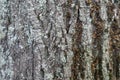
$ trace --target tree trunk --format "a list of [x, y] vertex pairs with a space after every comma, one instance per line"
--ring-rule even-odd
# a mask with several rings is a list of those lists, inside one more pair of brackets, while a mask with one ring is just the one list
[[0, 0], [0, 80], [120, 80], [120, 0]]

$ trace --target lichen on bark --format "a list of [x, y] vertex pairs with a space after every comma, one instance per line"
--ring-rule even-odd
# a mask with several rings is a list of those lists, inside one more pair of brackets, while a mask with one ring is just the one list
[[120, 78], [120, 0], [0, 0], [0, 80], [119, 80]]

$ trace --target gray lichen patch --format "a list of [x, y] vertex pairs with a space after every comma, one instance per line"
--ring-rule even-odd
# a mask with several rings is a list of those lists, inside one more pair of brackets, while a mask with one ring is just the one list
[[[3, 55], [3, 48], [4, 47], [0, 46], [0, 79], [4, 80], [7, 76], [7, 79], [12, 80], [13, 74], [13, 68], [12, 65], [13, 67], [12, 62], [12, 58], [10, 56], [6, 57], [8, 55], [4, 56], [6, 55]], [[9, 52], [5, 52], [8, 53], [9, 55]]]
[[5, 36], [5, 32], [3, 32], [3, 30], [1, 26], [0, 27], [0, 39], [4, 38]]

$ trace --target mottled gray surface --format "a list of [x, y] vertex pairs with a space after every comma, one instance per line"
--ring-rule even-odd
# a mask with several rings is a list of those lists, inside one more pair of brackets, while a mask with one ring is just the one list
[[120, 0], [0, 0], [0, 80], [119, 80], [120, 78]]

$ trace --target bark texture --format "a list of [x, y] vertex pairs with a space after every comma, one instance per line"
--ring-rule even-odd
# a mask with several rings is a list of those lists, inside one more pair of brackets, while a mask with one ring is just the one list
[[120, 80], [120, 0], [0, 0], [0, 80]]

